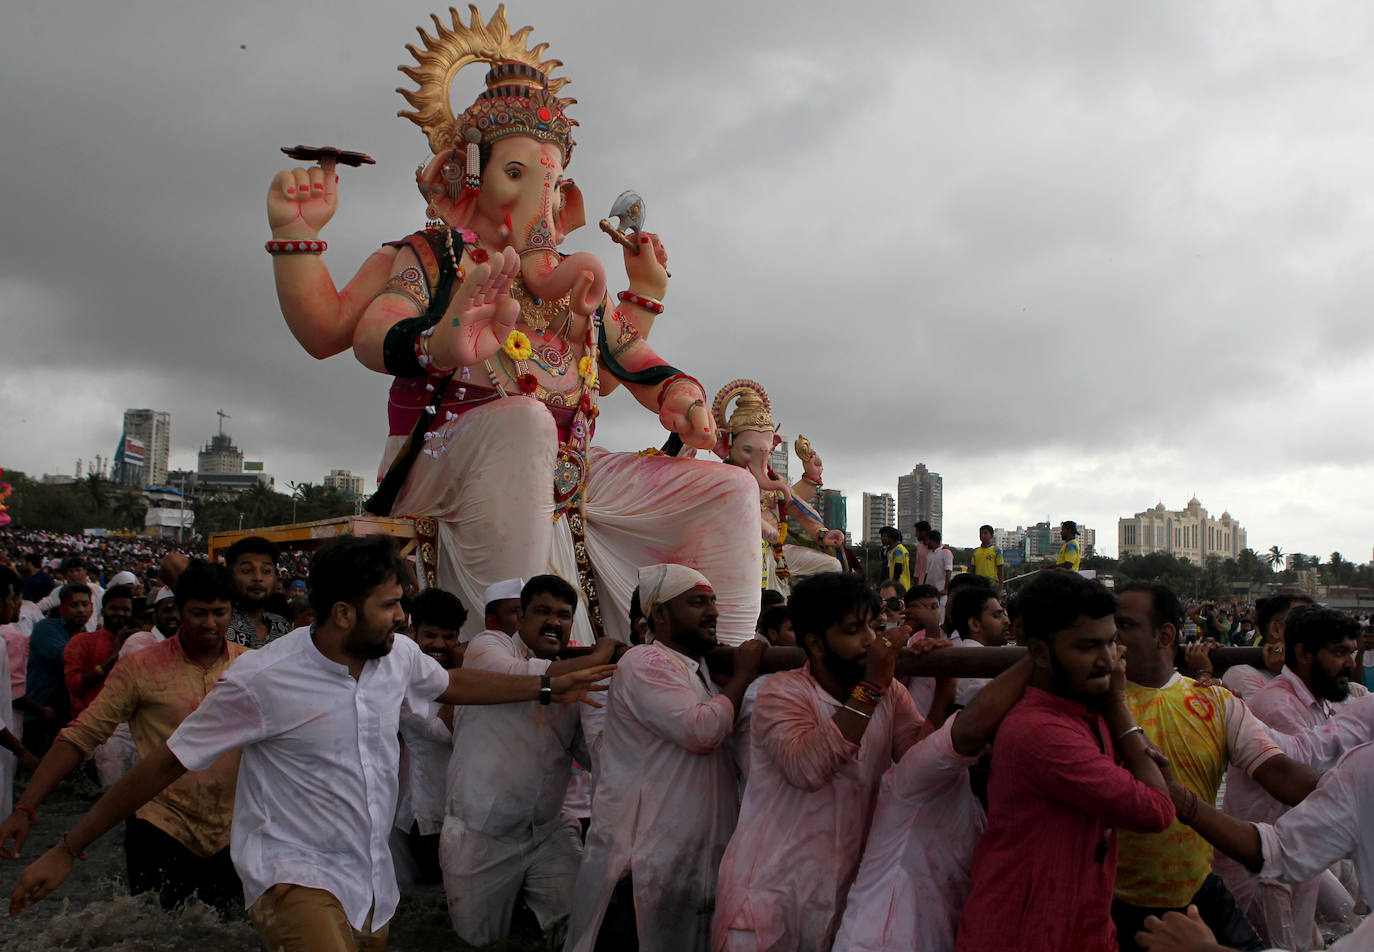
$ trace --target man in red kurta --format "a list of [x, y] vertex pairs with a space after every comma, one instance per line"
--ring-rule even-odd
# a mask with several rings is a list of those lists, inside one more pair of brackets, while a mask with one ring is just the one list
[[1125, 658], [1115, 647], [1115, 597], [1099, 583], [1064, 570], [1051, 570], [1029, 583], [1018, 602], [1035, 671], [1025, 695], [1002, 723], [993, 748], [987, 827], [975, 850], [970, 895], [960, 924], [957, 952], [1116, 952], [1117, 944], [1110, 911], [1115, 876], [1117, 827], [1148, 833], [1164, 831], [1175, 817], [1163, 778], [1125, 702]]
[[71, 712], [73, 720], [87, 708], [99, 693], [110, 671], [118, 659], [119, 651], [128, 635], [132, 633], [132, 590], [126, 586], [114, 586], [106, 591], [102, 605], [102, 625], [94, 631], [77, 633], [68, 643], [63, 652], [64, 679], [71, 699]]

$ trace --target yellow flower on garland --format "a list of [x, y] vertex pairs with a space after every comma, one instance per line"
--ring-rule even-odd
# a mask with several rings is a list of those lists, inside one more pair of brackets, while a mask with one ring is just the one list
[[503, 345], [503, 352], [513, 360], [520, 361], [529, 359], [532, 354], [532, 347], [529, 338], [519, 330], [511, 330]]
[[590, 355], [585, 355], [579, 359], [578, 368], [578, 372], [580, 377], [585, 381], [588, 386], [593, 387], [597, 386], [597, 374], [596, 361], [594, 357]]

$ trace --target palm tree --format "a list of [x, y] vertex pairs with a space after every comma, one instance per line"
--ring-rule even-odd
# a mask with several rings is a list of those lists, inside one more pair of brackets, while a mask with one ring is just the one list
[[1329, 557], [1330, 578], [1332, 583], [1339, 585], [1346, 584], [1346, 580], [1350, 573], [1351, 566], [1343, 557], [1340, 552], [1332, 552]]
[[93, 472], [88, 475], [83, 487], [89, 500], [97, 511], [102, 514], [107, 507], [107, 497], [105, 481], [98, 472]]
[[118, 521], [130, 528], [137, 530], [142, 529], [145, 515], [148, 507], [146, 501], [142, 495], [129, 489], [125, 489], [118, 494], [112, 506], [112, 512]]
[[1285, 556], [1278, 545], [1272, 545], [1264, 559], [1269, 563], [1271, 571], [1276, 572], [1282, 570], [1285, 564]]

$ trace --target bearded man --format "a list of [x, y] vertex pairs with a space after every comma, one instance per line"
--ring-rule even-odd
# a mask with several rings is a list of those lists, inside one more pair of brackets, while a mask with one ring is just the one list
[[908, 636], [904, 629], [874, 632], [881, 605], [858, 575], [823, 572], [800, 581], [792, 591], [792, 620], [808, 658], [804, 668], [770, 675], [758, 692], [751, 731], [750, 776], [737, 829], [721, 863], [712, 938], [714, 952], [775, 949], [828, 949], [832, 944], [845, 897], [855, 874], [883, 774], [918, 740], [923, 722], [909, 693], [899, 684], [891, 691], [897, 657]]
[[655, 641], [626, 651], [610, 687], [604, 733], [596, 765], [596, 786], [584, 860], [575, 886], [567, 947], [572, 952], [590, 952], [595, 948], [646, 948], [661, 952], [703, 952], [707, 949], [718, 867], [736, 823], [739, 803], [738, 776], [731, 738], [746, 689], [757, 676], [765, 643], [752, 639], [735, 649], [733, 675], [717, 688], [703, 659], [716, 646], [717, 596], [705, 576], [683, 565], [661, 564], [639, 569], [639, 593]]
[[958, 952], [1116, 952], [1117, 942], [1110, 911], [1116, 868], [1116, 828], [1157, 834], [1175, 818], [1166, 783], [1126, 702], [1125, 658], [1116, 651], [1116, 597], [1098, 582], [1063, 570], [1046, 570], [1026, 586], [1018, 599], [1034, 673], [1023, 698], [1004, 719], [994, 744], [989, 785], [987, 827], [974, 852], [971, 887], [956, 939]]

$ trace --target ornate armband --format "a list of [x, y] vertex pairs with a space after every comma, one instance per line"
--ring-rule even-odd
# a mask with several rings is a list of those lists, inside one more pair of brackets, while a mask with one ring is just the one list
[[414, 265], [408, 265], [390, 277], [380, 294], [392, 293], [410, 300], [422, 314], [428, 311], [430, 302], [429, 291], [420, 268]]

